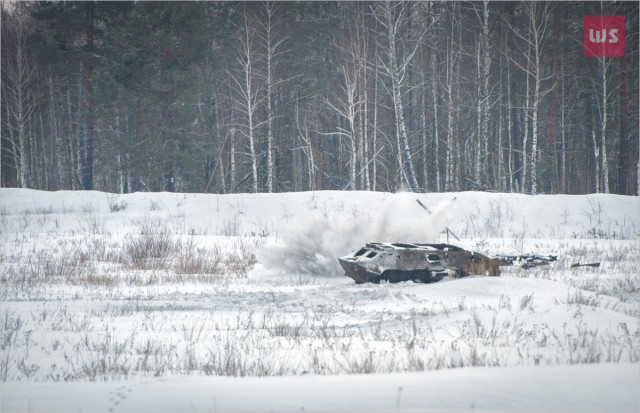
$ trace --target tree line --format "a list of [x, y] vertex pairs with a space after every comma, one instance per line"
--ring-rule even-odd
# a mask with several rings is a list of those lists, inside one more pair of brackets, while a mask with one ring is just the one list
[[[3, 187], [98, 190], [111, 192], [162, 191], [235, 193], [319, 190], [434, 191], [485, 190], [530, 193], [604, 193], [637, 194], [640, 183], [639, 142], [638, 2], [495, 2], [483, 1], [455, 2], [2, 2], [2, 42], [0, 182]], [[582, 56], [582, 17], [586, 15], [625, 15], [625, 57], [599, 58]]]

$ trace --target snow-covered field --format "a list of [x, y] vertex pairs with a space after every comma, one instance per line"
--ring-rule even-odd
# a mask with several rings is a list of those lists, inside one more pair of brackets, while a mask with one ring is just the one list
[[[146, 193], [118, 195], [95, 192], [48, 192], [0, 188], [0, 411], [219, 411], [382, 410], [639, 411], [640, 402], [640, 198], [614, 195], [525, 195], [474, 192], [435, 194], [352, 192], [321, 192], [225, 195]], [[342, 273], [336, 259], [371, 241], [446, 242], [445, 226], [462, 239], [449, 242], [487, 254], [557, 254], [558, 262], [528, 270], [505, 266], [500, 278], [477, 276], [428, 284], [413, 283], [357, 285]], [[601, 262], [600, 267], [571, 268], [571, 264]], [[414, 201], [417, 197], [433, 211], [429, 215]]]

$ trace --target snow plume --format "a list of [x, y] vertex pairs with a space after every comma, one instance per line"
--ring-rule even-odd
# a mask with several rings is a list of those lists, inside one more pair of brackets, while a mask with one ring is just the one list
[[437, 242], [439, 233], [442, 232], [453, 215], [451, 202], [442, 202], [435, 206], [428, 206], [431, 214], [424, 210], [415, 200], [420, 197], [412, 193], [399, 193], [390, 196], [382, 205], [371, 205], [371, 209], [347, 211], [329, 205], [322, 211], [317, 210], [306, 211], [295, 218], [285, 230], [281, 240], [278, 244], [268, 246], [257, 254], [259, 264], [253, 271], [253, 275], [269, 273], [324, 275], [340, 275], [344, 273], [337, 260], [338, 257], [349, 254], [369, 242]]
[[443, 201], [435, 206], [427, 205], [430, 212], [425, 211], [415, 200], [421, 198], [413, 193], [399, 193], [393, 195], [385, 204], [381, 210], [374, 226], [369, 233], [370, 239], [382, 242], [416, 242], [420, 243], [431, 242], [437, 242], [439, 234], [443, 231], [453, 216], [453, 206], [452, 201]]
[[257, 254], [258, 261], [263, 268], [258, 267], [254, 273], [264, 270], [293, 274], [331, 275], [338, 275], [340, 268], [336, 257], [349, 253], [367, 240], [367, 228], [364, 224], [366, 220], [358, 214], [346, 214], [342, 212], [333, 211], [324, 213], [315, 210], [308, 211], [295, 218], [285, 230], [282, 241], [275, 245], [268, 246]]

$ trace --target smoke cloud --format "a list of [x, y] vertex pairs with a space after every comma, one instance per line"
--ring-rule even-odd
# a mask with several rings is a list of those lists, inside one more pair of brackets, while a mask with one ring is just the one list
[[342, 275], [343, 271], [336, 258], [355, 251], [369, 242], [437, 242], [440, 234], [454, 215], [452, 201], [442, 202], [435, 206], [429, 205], [430, 213], [424, 210], [415, 200], [420, 197], [413, 193], [399, 193], [391, 195], [380, 207], [374, 206], [366, 211], [359, 210], [348, 212], [327, 205], [324, 211], [312, 210], [294, 218], [284, 231], [283, 239], [277, 244], [266, 247], [257, 254], [259, 264], [251, 274], [306, 274], [318, 276]]

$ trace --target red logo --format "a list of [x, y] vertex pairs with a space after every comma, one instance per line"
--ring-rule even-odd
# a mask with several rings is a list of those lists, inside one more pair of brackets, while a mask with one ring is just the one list
[[584, 56], [595, 57], [620, 57], [625, 55], [625, 20], [623, 15], [598, 15], [596, 16], [583, 16], [583, 34]]

